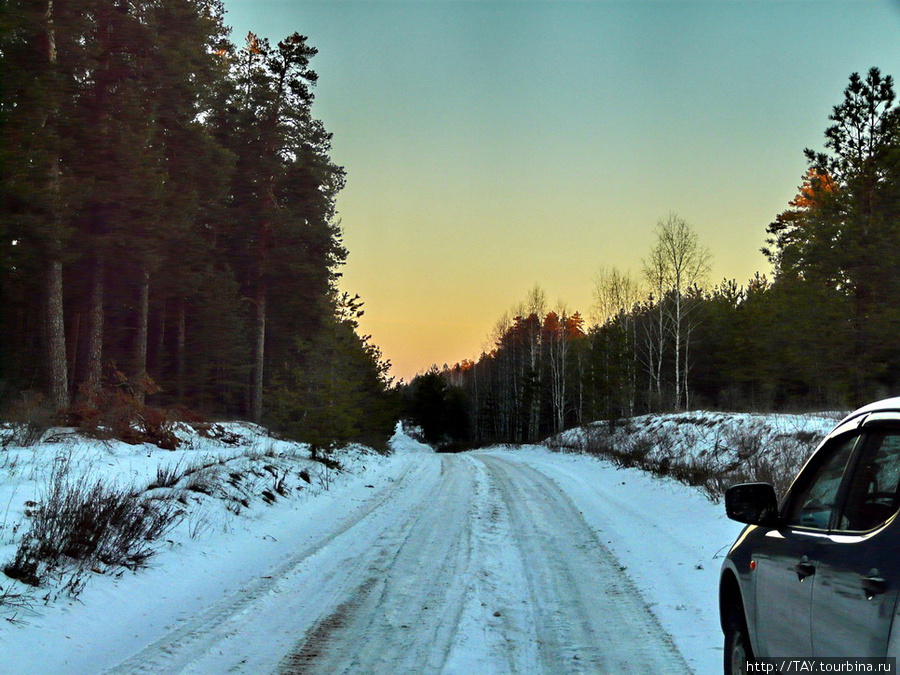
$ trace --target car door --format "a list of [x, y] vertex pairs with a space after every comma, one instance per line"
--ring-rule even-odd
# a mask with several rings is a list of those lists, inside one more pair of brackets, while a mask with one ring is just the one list
[[811, 616], [814, 655], [825, 657], [850, 657], [885, 656], [897, 596], [898, 538], [900, 525], [895, 517], [898, 510], [898, 486], [900, 482], [900, 428], [865, 427], [858, 455], [850, 471], [839, 515], [831, 532], [819, 544], [815, 553], [816, 578], [813, 590]]
[[757, 635], [760, 656], [787, 657], [805, 657], [813, 655], [811, 616], [813, 589], [817, 581], [816, 556], [836, 515], [843, 477], [857, 443], [858, 433], [854, 431], [833, 438], [820, 449], [798, 477], [786, 498], [782, 512], [782, 525], [765, 533], [753, 554], [755, 563]]

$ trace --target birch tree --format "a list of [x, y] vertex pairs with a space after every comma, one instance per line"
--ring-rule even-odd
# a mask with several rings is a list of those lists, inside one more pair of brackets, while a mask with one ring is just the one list
[[[692, 226], [675, 214], [670, 214], [667, 218], [659, 221], [656, 228], [657, 240], [645, 265], [645, 273], [650, 281], [666, 296], [669, 307], [660, 302], [660, 327], [663, 334], [667, 328], [672, 338], [674, 373], [674, 404], [679, 410], [688, 397], [688, 384], [687, 380], [690, 331], [688, 321], [691, 310], [688, 294], [689, 289], [702, 283], [711, 269], [711, 254], [707, 247], [701, 245], [698, 237]], [[660, 345], [665, 336], [660, 335]]]
[[[560, 302], [556, 310], [552, 310], [545, 315], [543, 324], [549, 373], [550, 400], [552, 413], [551, 423], [553, 432], [557, 433], [565, 428], [566, 414], [570, 407], [571, 391], [570, 384], [574, 345], [577, 340], [584, 337], [581, 316], [576, 312], [570, 315], [564, 304]], [[581, 398], [580, 375], [580, 367], [576, 373], [578, 377], [576, 387]], [[582, 403], [579, 399], [579, 411]]]
[[643, 262], [643, 273], [650, 289], [647, 306], [654, 319], [644, 322], [644, 346], [645, 364], [648, 374], [649, 400], [655, 399], [658, 406], [662, 403], [662, 388], [663, 376], [662, 367], [666, 343], [666, 314], [664, 304], [666, 289], [666, 263], [663, 249], [658, 243]]
[[[627, 347], [627, 354], [616, 355], [621, 359], [627, 359], [626, 363], [619, 364], [620, 368], [625, 365], [626, 376], [621, 384], [628, 414], [634, 415], [637, 383], [638, 362], [640, 358], [635, 313], [643, 293], [640, 281], [629, 274], [614, 268], [600, 268], [595, 278], [593, 311], [595, 323], [608, 331], [617, 328], [623, 332], [622, 341]], [[611, 364], [607, 360], [614, 357], [608, 350], [604, 350], [604, 371], [609, 372]], [[648, 366], [648, 371], [656, 372], [655, 359]], [[609, 403], [604, 407], [611, 409]], [[656, 354], [654, 349], [650, 354]]]
[[528, 293], [524, 306], [523, 317], [524, 321], [527, 356], [527, 370], [524, 374], [525, 378], [524, 392], [525, 396], [524, 412], [527, 422], [526, 439], [531, 440], [537, 437], [540, 422], [541, 394], [541, 366], [542, 342], [543, 332], [541, 328], [546, 310], [546, 297], [544, 291], [536, 284]]

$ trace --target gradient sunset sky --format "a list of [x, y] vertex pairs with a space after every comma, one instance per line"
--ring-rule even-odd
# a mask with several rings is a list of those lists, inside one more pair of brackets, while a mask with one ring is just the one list
[[513, 1], [438, 0], [384, 1], [224, 0], [233, 40], [240, 46], [249, 30], [275, 42], [297, 30], [319, 51], [312, 64], [320, 77], [313, 111], [334, 135], [332, 159], [347, 170], [347, 186], [337, 202], [349, 256], [341, 286], [366, 302], [362, 329], [393, 363], [393, 375], [408, 379], [431, 366], [478, 358], [497, 319], [539, 284], [552, 307], [562, 300], [569, 310], [590, 315], [595, 276], [602, 265], [638, 274], [654, 239], [655, 222], [673, 212], [691, 223], [714, 256], [712, 284], [729, 277], [743, 284], [757, 271], [771, 271], [761, 253], [767, 226], [795, 194], [806, 167], [803, 148], [821, 149], [830, 111], [840, 101], [850, 74], [878, 66], [884, 74], [900, 77], [900, 0], [798, 1], [677, 0]]

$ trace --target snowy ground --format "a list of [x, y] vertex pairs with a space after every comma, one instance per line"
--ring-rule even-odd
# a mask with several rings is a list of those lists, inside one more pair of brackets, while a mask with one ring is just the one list
[[566, 431], [550, 440], [555, 444], [581, 450], [599, 438], [616, 446], [634, 445], [642, 443], [650, 447], [650, 456], [658, 458], [668, 457], [672, 460], [702, 462], [721, 468], [740, 460], [745, 460], [761, 452], [793, 473], [797, 467], [787, 465], [806, 458], [792, 456], [798, 448], [798, 441], [805, 447], [812, 448], [845, 416], [844, 411], [813, 414], [778, 414], [732, 413], [705, 411], [640, 416], [620, 421], [610, 435], [607, 422], [599, 422]]
[[[249, 458], [241, 445], [193, 437], [187, 447], [174, 452], [65, 438], [33, 448], [0, 448], [0, 565], [13, 557], [15, 541], [27, 527], [26, 502], [39, 500], [55, 456], [65, 455], [80, 469], [137, 485], [153, 482], [159, 466], [209, 465], [208, 470], [242, 475], [240, 494], [210, 495], [188, 489], [191, 510], [144, 571], [94, 574], [76, 601], [51, 586], [39, 589], [32, 610], [1, 610], [0, 671], [13, 673], [178, 672], [443, 672], [448, 673], [675, 672], [720, 673], [721, 637], [715, 606], [720, 559], [741, 528], [696, 489], [583, 455], [555, 453], [543, 447], [499, 448], [452, 456], [436, 454], [405, 435], [394, 436], [395, 453], [387, 458], [358, 448], [339, 457], [347, 471], [333, 472], [307, 460], [301, 447], [268, 439], [253, 427], [234, 425], [224, 428], [252, 447]], [[258, 496], [280, 476], [287, 498], [280, 496], [270, 505]], [[0, 575], [0, 589], [19, 591], [25, 587]]]

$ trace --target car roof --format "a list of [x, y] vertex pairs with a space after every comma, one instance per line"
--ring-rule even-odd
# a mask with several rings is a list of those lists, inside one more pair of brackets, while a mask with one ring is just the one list
[[858, 409], [851, 413], [842, 420], [838, 426], [840, 426], [849, 421], [859, 417], [873, 413], [887, 413], [887, 417], [893, 417], [895, 413], [897, 418], [900, 419], [900, 397], [894, 397], [883, 399], [866, 405]]

